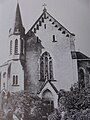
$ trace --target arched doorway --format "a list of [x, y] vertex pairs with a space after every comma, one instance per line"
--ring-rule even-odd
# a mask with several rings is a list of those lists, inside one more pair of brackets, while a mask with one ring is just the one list
[[52, 92], [48, 89], [47, 89], [43, 92], [42, 97], [43, 102], [47, 105], [47, 113], [49, 113], [49, 114], [53, 112], [54, 108], [54, 98]]

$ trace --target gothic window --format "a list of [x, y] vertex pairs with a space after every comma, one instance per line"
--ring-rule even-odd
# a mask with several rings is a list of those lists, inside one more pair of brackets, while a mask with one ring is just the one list
[[15, 43], [15, 54], [18, 54], [18, 40], [16, 38]]
[[23, 54], [23, 40], [21, 40], [21, 54]]
[[18, 76], [17, 75], [13, 75], [13, 85], [18, 85]]
[[40, 60], [40, 80], [44, 80], [45, 82], [46, 79], [51, 80], [53, 79], [53, 68], [52, 59], [49, 53], [48, 52], [44, 52], [41, 57]]
[[16, 86], [18, 83], [18, 76], [16, 74]]
[[45, 62], [41, 61], [40, 66], [40, 77], [43, 81], [44, 79], [44, 63]]
[[50, 79], [53, 79], [53, 70], [52, 65], [52, 61], [49, 62], [49, 67], [50, 75]]
[[15, 76], [13, 76], [13, 85], [15, 85]]
[[6, 72], [3, 73], [3, 78], [7, 77], [6, 76]]
[[81, 69], [80, 68], [79, 75], [79, 88], [81, 88], [81, 89], [85, 87], [85, 83], [84, 76], [84, 71]]
[[10, 54], [12, 54], [12, 39], [10, 42]]

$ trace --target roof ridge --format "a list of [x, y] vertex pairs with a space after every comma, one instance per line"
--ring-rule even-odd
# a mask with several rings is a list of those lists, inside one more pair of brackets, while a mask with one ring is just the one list
[[[42, 18], [42, 15], [43, 17], [43, 19], [48, 19], [46, 18], [48, 17], [45, 18], [43, 15], [45, 15], [46, 17], [45, 13], [46, 14], [52, 18], [50, 19], [52, 19], [57, 23], [58, 23], [59, 26], [60, 24], [61, 29], [66, 30], [64, 31], [69, 32], [67, 33], [73, 36], [74, 36], [76, 35], [72, 33], [68, 30], [59, 22], [51, 15], [46, 11], [43, 11], [43, 12], [37, 20], [33, 25], [30, 30], [25, 34], [27, 35], [31, 30], [32, 32], [32, 28], [33, 30], [35, 26], [38, 25], [39, 20]], [[41, 20], [41, 22], [42, 22], [42, 21]], [[35, 29], [36, 29], [36, 28], [35, 27]]]
[[57, 20], [51, 15], [46, 11], [47, 14], [51, 17], [59, 24], [61, 25], [59, 26], [61, 26], [68, 32], [72, 35], [74, 36], [76, 35], [72, 33], [68, 30]]

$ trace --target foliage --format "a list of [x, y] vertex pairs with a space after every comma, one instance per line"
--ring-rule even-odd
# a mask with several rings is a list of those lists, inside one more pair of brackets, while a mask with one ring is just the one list
[[56, 113], [54, 110], [54, 114], [53, 112], [50, 116], [49, 114], [48, 120], [86, 120], [90, 119], [90, 88], [86, 88], [80, 89], [79, 90], [78, 83], [76, 83], [71, 87], [70, 91], [66, 91], [62, 89], [59, 92], [59, 96], [58, 100], [59, 104], [59, 107]]
[[[6, 112], [4, 116], [6, 116], [7, 120], [13, 120], [13, 115], [15, 115], [19, 120], [23, 119], [21, 120], [30, 120], [28, 119], [33, 120], [37, 120], [35, 119], [40, 120], [42, 120], [43, 116], [46, 117], [48, 116], [46, 115], [50, 114], [46, 112], [47, 110], [47, 106], [38, 96], [34, 94], [30, 94], [29, 92], [25, 91], [23, 92], [19, 92], [10, 94], [10, 98], [9, 96], [7, 103], [4, 104], [6, 104], [6, 108], [7, 114]], [[4, 120], [3, 118], [2, 120]]]

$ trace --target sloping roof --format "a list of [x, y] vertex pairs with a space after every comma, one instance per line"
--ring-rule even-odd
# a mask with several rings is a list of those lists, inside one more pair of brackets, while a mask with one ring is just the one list
[[22, 23], [21, 13], [20, 10], [19, 3], [17, 3], [16, 11], [14, 24], [12, 28], [10, 28], [9, 33], [12, 34], [19, 34], [24, 32], [25, 30]]
[[72, 59], [83, 60], [90, 60], [90, 58], [82, 53], [78, 51], [79, 52], [75, 51], [73, 52], [71, 52], [72, 58]]
[[66, 34], [66, 37], [69, 37], [70, 35], [75, 36], [75, 34], [74, 34], [69, 31], [61, 24], [53, 17], [48, 13], [46, 9], [44, 9], [42, 14], [41, 15], [31, 28], [27, 33], [26, 35], [28, 35], [32, 30], [35, 34], [37, 29], [38, 30], [40, 29], [38, 28], [37, 28], [37, 24], [39, 28], [43, 22], [44, 24], [44, 20], [46, 19], [50, 20], [48, 21], [51, 22], [53, 26], [54, 25], [60, 32], [62, 29], [62, 34]]
[[48, 82], [57, 94], [58, 94], [58, 90], [57, 89], [51, 81], [47, 80], [43, 85], [38, 92], [39, 95], [43, 89], [46, 85]]

